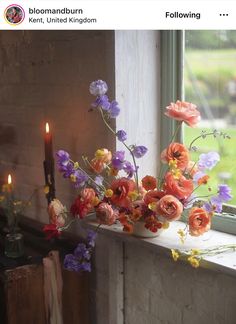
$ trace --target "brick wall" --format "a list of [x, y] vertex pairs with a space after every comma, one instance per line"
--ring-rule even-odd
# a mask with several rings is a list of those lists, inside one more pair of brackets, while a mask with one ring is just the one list
[[[112, 141], [102, 123], [99, 114], [87, 113], [92, 99], [88, 92], [88, 85], [92, 80], [100, 78], [107, 80], [111, 89], [109, 94], [113, 94], [114, 75], [113, 52], [113, 32], [108, 31], [0, 31], [0, 69], [1, 73], [0, 84], [0, 176], [1, 182], [6, 181], [8, 172], [12, 174], [14, 183], [19, 197], [26, 199], [34, 189], [44, 184], [43, 162], [44, 154], [43, 134], [46, 120], [50, 122], [53, 134], [54, 150], [63, 149], [70, 151], [74, 160], [79, 155], [84, 154], [91, 157], [97, 147], [113, 147]], [[28, 215], [39, 220], [47, 220], [46, 209], [46, 201], [42, 189], [33, 200], [32, 206], [28, 211]], [[56, 186], [58, 198], [68, 204], [75, 195], [74, 190], [56, 172]]]

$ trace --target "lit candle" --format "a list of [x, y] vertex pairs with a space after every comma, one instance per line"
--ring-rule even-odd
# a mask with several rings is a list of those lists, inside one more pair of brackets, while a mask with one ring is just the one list
[[12, 177], [10, 173], [8, 176], [8, 185], [12, 185]]
[[49, 189], [47, 194], [46, 195], [46, 199], [47, 197], [48, 205], [55, 197], [55, 191], [54, 170], [54, 163], [53, 152], [52, 137], [52, 133], [50, 132], [49, 123], [47, 122], [45, 126], [44, 144], [45, 150], [44, 170], [45, 176], [45, 184]]
[[49, 125], [48, 121], [45, 126], [45, 135], [44, 139], [45, 147], [45, 161], [51, 161], [53, 160], [53, 156], [52, 141], [52, 135], [50, 131]]

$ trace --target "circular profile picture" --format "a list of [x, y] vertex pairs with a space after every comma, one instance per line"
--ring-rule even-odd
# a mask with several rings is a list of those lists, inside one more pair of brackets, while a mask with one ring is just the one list
[[5, 9], [4, 15], [5, 19], [9, 24], [13, 25], [17, 25], [23, 22], [25, 15], [24, 9], [20, 6], [16, 4], [13, 4], [9, 6]]

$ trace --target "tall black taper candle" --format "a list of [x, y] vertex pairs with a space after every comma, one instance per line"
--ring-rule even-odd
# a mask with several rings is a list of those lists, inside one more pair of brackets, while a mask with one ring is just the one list
[[44, 170], [45, 178], [45, 184], [49, 189], [47, 194], [46, 192], [46, 197], [49, 205], [51, 201], [55, 198], [55, 188], [54, 169], [54, 161], [53, 154], [52, 139], [52, 135], [50, 132], [49, 125], [50, 124], [46, 123], [46, 130], [44, 138], [45, 150]]

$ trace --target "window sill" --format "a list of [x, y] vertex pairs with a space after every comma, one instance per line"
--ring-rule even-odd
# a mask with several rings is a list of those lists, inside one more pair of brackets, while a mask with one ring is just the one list
[[[188, 236], [184, 244], [181, 244], [177, 232], [180, 228], [184, 229], [185, 225], [183, 222], [177, 221], [176, 222], [172, 222], [170, 228], [162, 233], [159, 237], [153, 238], [139, 238], [123, 232], [120, 225], [107, 226], [103, 225], [99, 228], [99, 232], [107, 236], [127, 242], [138, 244], [153, 250], [160, 252], [170, 255], [170, 250], [173, 249], [187, 250], [195, 248], [196, 249], [203, 249], [216, 246], [228, 244], [236, 244], [236, 237], [233, 235], [211, 230], [200, 237], [194, 237]], [[211, 269], [215, 271], [222, 272], [236, 277], [236, 251], [232, 251], [214, 256], [204, 257], [200, 264], [204, 268]], [[84, 226], [94, 229], [98, 226], [95, 220], [90, 219], [89, 221], [85, 221]]]

